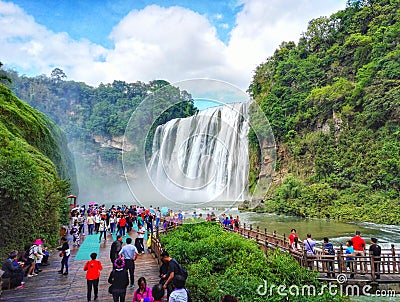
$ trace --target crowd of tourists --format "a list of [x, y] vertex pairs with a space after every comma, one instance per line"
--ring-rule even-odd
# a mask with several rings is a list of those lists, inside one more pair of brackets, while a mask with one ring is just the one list
[[326, 277], [335, 277], [334, 260], [335, 256], [338, 254], [343, 257], [343, 271], [349, 272], [348, 279], [354, 279], [355, 273], [356, 257], [359, 261], [360, 268], [359, 272], [364, 275], [367, 271], [367, 262], [371, 256], [374, 260], [374, 264], [372, 269], [375, 274], [375, 279], [380, 279], [379, 263], [381, 259], [381, 248], [378, 244], [377, 238], [372, 237], [369, 242], [368, 255], [367, 254], [367, 243], [361, 236], [361, 231], [356, 231], [354, 236], [346, 241], [346, 247], [342, 250], [336, 250], [328, 237], [323, 237], [323, 242], [320, 249], [317, 248], [317, 244], [315, 240], [313, 240], [311, 234], [307, 234], [305, 240], [300, 244], [300, 239], [296, 232], [296, 229], [292, 229], [288, 239], [291, 250], [295, 253], [306, 253], [308, 261], [308, 267], [313, 270], [313, 260], [319, 253], [319, 256], [326, 257], [327, 261], [324, 262], [325, 268], [328, 273]]
[[[203, 219], [207, 221], [218, 221], [226, 228], [236, 231], [240, 228], [239, 216], [234, 217], [223, 213], [217, 217], [213, 212], [204, 216], [193, 212], [189, 217], [185, 217], [182, 211], [174, 212], [169, 209], [154, 208], [151, 206], [147, 209], [137, 206], [112, 206], [108, 208], [101, 206], [78, 207], [72, 210], [69, 225], [62, 228], [60, 234], [60, 245], [56, 249], [61, 259], [61, 267], [58, 273], [68, 277], [69, 270], [70, 244], [77, 248], [81, 246], [81, 239], [88, 235], [98, 236], [99, 243], [107, 240], [107, 235], [113, 234], [117, 238], [111, 245], [109, 256], [113, 269], [108, 279], [110, 284], [109, 292], [113, 297], [113, 301], [125, 301], [128, 287], [134, 289], [135, 285], [135, 261], [138, 256], [145, 253], [144, 234], [152, 234], [158, 228], [166, 228], [172, 225], [181, 223], [186, 219]], [[149, 287], [145, 278], [141, 276], [137, 281], [137, 288], [133, 294], [133, 302], [178, 301], [191, 301], [190, 292], [185, 288], [187, 275], [186, 270], [165, 251], [161, 255], [162, 264], [159, 273], [160, 282]], [[12, 251], [2, 267], [3, 272], [2, 279], [9, 279], [9, 288], [24, 288], [24, 277], [31, 278], [42, 272], [42, 268], [48, 265], [49, 253], [45, 239], [39, 237], [31, 244], [26, 245], [23, 252]], [[301, 242], [294, 228], [288, 238], [291, 251], [295, 253], [306, 253], [309, 268], [313, 269], [313, 257], [320, 255], [333, 259], [324, 263], [328, 272], [328, 277], [335, 277], [334, 258], [337, 253], [328, 238], [324, 238], [321, 248], [317, 249], [317, 242], [313, 240], [311, 234], [307, 234], [307, 238]], [[366, 243], [357, 230], [355, 236], [346, 241], [346, 247], [343, 251], [346, 267], [350, 274], [349, 278], [354, 278], [354, 260], [356, 256], [367, 257]], [[87, 286], [87, 300], [91, 302], [93, 290], [94, 300], [98, 300], [99, 280], [102, 264], [97, 258], [97, 253], [91, 253], [90, 259], [83, 268], [86, 272]], [[374, 256], [376, 260], [374, 267], [376, 279], [380, 277], [378, 264], [381, 256], [381, 249], [375, 237], [370, 239], [369, 254]], [[227, 295], [222, 301], [238, 301], [235, 297]], [[362, 262], [361, 272], [366, 272], [366, 262]], [[134, 242], [129, 234], [136, 233]]]
[[[69, 260], [71, 253], [70, 244], [78, 250], [87, 235], [98, 236], [99, 243], [107, 240], [107, 235], [116, 235], [116, 240], [111, 244], [110, 253], [110, 259], [113, 269], [108, 279], [109, 284], [109, 292], [115, 301], [125, 301], [127, 294], [127, 288], [134, 289], [136, 282], [137, 288], [133, 293], [133, 302], [182, 301], [192, 301], [190, 294], [186, 287], [187, 271], [165, 251], [160, 255], [162, 263], [159, 273], [160, 282], [149, 287], [145, 278], [141, 277], [135, 282], [135, 262], [138, 256], [145, 253], [145, 234], [153, 234], [157, 228], [167, 228], [175, 224], [180, 224], [186, 219], [214, 221], [217, 219], [213, 212], [204, 216], [195, 212], [185, 217], [182, 211], [174, 212], [170, 209], [150, 207], [146, 209], [138, 206], [112, 206], [108, 208], [104, 205], [94, 205], [74, 208], [71, 212], [69, 225], [62, 227], [60, 233], [60, 243], [56, 250], [61, 260], [61, 267], [58, 273], [67, 277], [69, 273]], [[2, 279], [9, 279], [9, 288], [24, 288], [24, 278], [34, 277], [41, 273], [43, 266], [48, 266], [49, 251], [44, 239], [38, 239], [27, 245], [22, 253], [12, 251], [2, 268], [3, 272]], [[97, 258], [98, 254], [93, 252], [83, 268], [86, 272], [87, 288], [87, 301], [91, 301], [93, 291], [93, 299], [97, 301], [99, 292], [99, 280], [103, 265]], [[236, 221], [230, 216], [227, 221], [224, 216], [220, 216], [218, 221], [226, 223], [232, 221], [232, 227], [238, 226], [238, 216]], [[235, 297], [227, 295], [221, 300], [226, 302], [237, 301]]]

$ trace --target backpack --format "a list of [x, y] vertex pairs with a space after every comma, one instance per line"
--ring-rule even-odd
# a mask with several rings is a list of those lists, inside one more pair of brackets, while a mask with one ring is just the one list
[[188, 276], [188, 274], [187, 270], [183, 267], [174, 259], [171, 260], [179, 267], [179, 271], [180, 271], [179, 275], [182, 275], [185, 279], [186, 280]]

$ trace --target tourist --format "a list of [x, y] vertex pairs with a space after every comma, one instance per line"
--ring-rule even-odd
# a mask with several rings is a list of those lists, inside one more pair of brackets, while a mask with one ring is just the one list
[[127, 270], [125, 268], [125, 262], [123, 258], [117, 258], [113, 264], [113, 269], [109, 277], [108, 281], [111, 285], [109, 292], [113, 295], [113, 302], [125, 302], [126, 292], [127, 287], [129, 284], [129, 279]]
[[[165, 281], [163, 287], [165, 289], [167, 289], [167, 296], [169, 297], [173, 289], [172, 280], [178, 275], [182, 275], [184, 274], [183, 270], [179, 264], [175, 259], [172, 259], [167, 251], [163, 251], [160, 256], [162, 262], [168, 264], [168, 270], [164, 277]], [[186, 278], [186, 276], [183, 277]]]
[[[68, 263], [69, 258], [70, 254], [70, 250], [68, 242], [66, 238], [62, 236], [61, 240], [62, 246], [57, 248], [58, 251], [60, 251], [60, 257], [62, 257], [61, 264], [61, 268], [58, 272], [59, 274], [68, 275], [69, 264]], [[64, 268], [65, 266], [65, 271], [63, 274]]]
[[173, 279], [172, 281], [174, 289], [173, 290], [169, 296], [168, 301], [171, 302], [185, 302], [189, 301], [189, 293], [185, 287], [186, 280], [185, 279], [182, 275], [176, 275]]
[[350, 279], [354, 278], [354, 251], [353, 244], [352, 240], [349, 240], [345, 242], [347, 247], [345, 251], [346, 259], [346, 268], [349, 268], [350, 272], [350, 276], [349, 277]]
[[155, 284], [152, 289], [152, 293], [154, 301], [152, 302], [163, 302], [163, 299], [165, 291], [162, 284]]
[[119, 220], [119, 231], [121, 236], [123, 236], [127, 235], [125, 229], [126, 231], [126, 219], [124, 215], [121, 215], [121, 216]]
[[92, 213], [89, 213], [89, 214], [86, 221], [87, 221], [88, 229], [88, 233], [89, 235], [93, 235], [94, 225], [95, 227], [95, 221]]
[[[239, 231], [240, 223], [239, 216], [236, 216], [235, 221], [234, 219], [234, 223], [235, 231]], [[210, 218], [211, 220], [211, 215]]]
[[109, 220], [110, 232], [112, 235], [115, 231], [116, 222], [116, 218], [114, 214], [111, 214]]
[[298, 245], [299, 241], [299, 238], [296, 232], [296, 229], [292, 228], [294, 229], [291, 229], [291, 234], [289, 236], [289, 244], [291, 249], [295, 252], [297, 252], [299, 247]]
[[154, 218], [152, 213], [150, 212], [149, 212], [146, 217], [146, 221], [147, 227], [148, 232], [151, 234], [153, 233], [153, 222]]
[[335, 277], [334, 265], [335, 251], [333, 245], [329, 241], [328, 237], [324, 237], [323, 242], [323, 248], [322, 248], [324, 256], [326, 257], [326, 259], [323, 263], [324, 269], [327, 270], [327, 277]]
[[[350, 240], [353, 242], [354, 254], [356, 256], [365, 256], [365, 249], [366, 245], [365, 241], [360, 235], [360, 231], [356, 231], [355, 234], [355, 236]], [[361, 273], [365, 273], [367, 270], [366, 263], [367, 265], [366, 260], [364, 257], [359, 257], [361, 258], [357, 258], [361, 261], [360, 264], [360, 269]]]
[[38, 269], [37, 264], [37, 260], [42, 258], [41, 257], [39, 254], [39, 242], [40, 244], [42, 243], [40, 239], [37, 239], [31, 246], [29, 252], [28, 258], [31, 260], [28, 260], [32, 263], [32, 267], [28, 273], [27, 277], [31, 278], [29, 277], [37, 276], [39, 272]]
[[75, 220], [74, 224], [71, 229], [70, 234], [73, 238], [73, 244], [74, 248], [75, 246], [79, 247], [80, 245], [80, 234], [78, 226], [78, 222], [76, 221]]
[[313, 239], [312, 241], [311, 235], [309, 232], [306, 236], [307, 238], [303, 242], [304, 247], [305, 247], [307, 259], [310, 259], [311, 257], [311, 260], [307, 260], [308, 267], [312, 270], [313, 266], [313, 262], [312, 257], [313, 259], [316, 253], [315, 250], [316, 243]]
[[119, 257], [119, 253], [122, 248], [122, 237], [121, 235], [117, 235], [117, 239], [112, 243], [110, 250], [110, 259], [112, 263], [113, 264], [114, 264], [116, 259]]
[[135, 245], [137, 249], [139, 254], [144, 254], [144, 239], [145, 231], [142, 225], [139, 225], [138, 228], [137, 233], [137, 237], [135, 240]]
[[41, 266], [45, 266], [49, 265], [48, 260], [48, 259], [50, 255], [49, 250], [48, 252], [48, 247], [47, 245], [43, 245], [47, 242], [46, 241], [45, 239], [42, 239], [43, 244], [42, 246], [42, 252], [41, 250], [43, 257], [41, 262]]
[[83, 215], [81, 214], [79, 214], [78, 217], [79, 233], [83, 235], [84, 237], [85, 235], [85, 231], [84, 227], [85, 219]]
[[133, 302], [151, 302], [153, 301], [152, 290], [147, 284], [146, 280], [144, 277], [140, 277], [138, 280], [138, 286], [139, 286], [135, 291], [133, 297]]
[[381, 256], [381, 247], [377, 244], [378, 240], [375, 238], [371, 238], [370, 241], [369, 253], [370, 257], [373, 257], [374, 264], [373, 269], [375, 274], [375, 278], [378, 279], [380, 279], [380, 269], [379, 271]]
[[95, 233], [98, 234], [101, 220], [101, 217], [100, 210], [95, 214], [94, 218], [95, 224]]
[[33, 261], [29, 256], [31, 246], [30, 244], [26, 244], [24, 247], [24, 250], [19, 257], [18, 261], [24, 263], [23, 267], [24, 273], [25, 276], [34, 274], [34, 265]]
[[99, 244], [101, 241], [102, 236], [104, 236], [104, 241], [106, 241], [107, 231], [107, 226], [106, 221], [104, 217], [102, 217], [100, 221], [99, 228], [100, 235], [99, 238]]
[[126, 245], [122, 247], [121, 251], [119, 253], [120, 256], [124, 258], [125, 264], [125, 269], [129, 271], [130, 279], [130, 287], [133, 288], [134, 286], [134, 274], [135, 266], [134, 262], [137, 258], [138, 254], [137, 248], [133, 245], [132, 244], [132, 240], [129, 236], [126, 240]]
[[93, 286], [94, 296], [94, 300], [97, 300], [98, 296], [98, 288], [100, 275], [100, 271], [103, 269], [102, 264], [99, 260], [96, 260], [97, 254], [98, 253], [91, 253], [90, 256], [91, 260], [87, 262], [86, 263], [84, 267], [84, 271], [86, 271], [87, 289], [87, 300], [91, 302], [91, 296], [92, 288]]
[[155, 214], [156, 220], [155, 225], [156, 223], [156, 228], [159, 228], [160, 223], [161, 219], [161, 212], [159, 207], [157, 207]]
[[9, 284], [10, 284], [10, 288], [23, 288], [23, 282], [24, 272], [22, 267], [24, 264], [23, 262], [19, 262], [17, 261], [18, 255], [18, 251], [13, 251], [9, 253], [8, 258], [1, 267], [4, 272], [2, 276], [1, 275], [2, 279], [10, 279]]

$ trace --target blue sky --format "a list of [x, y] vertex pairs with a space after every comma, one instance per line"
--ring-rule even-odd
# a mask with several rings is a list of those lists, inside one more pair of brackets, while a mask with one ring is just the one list
[[100, 1], [96, 0], [86, 1], [54, 1], [45, 0], [41, 1], [23, 0], [11, 1], [18, 5], [29, 13], [34, 16], [36, 22], [42, 24], [56, 32], [61, 32], [67, 30], [71, 37], [78, 40], [84, 38], [107, 47], [112, 47], [112, 42], [108, 39], [108, 35], [114, 26], [132, 10], [141, 10], [150, 5], [157, 4], [166, 7], [175, 6], [179, 6], [187, 8], [206, 16], [208, 20], [216, 26], [218, 36], [222, 41], [227, 42], [229, 38], [229, 33], [235, 23], [235, 16], [240, 10], [243, 5], [236, 1], [220, 1], [186, 0], [176, 1], [166, 0], [160, 1], [138, 0], [133, 1], [121, 0], [112, 0]]
[[101, 0], [70, 0], [66, 1], [34, 0], [0, 1], [0, 60], [6, 67], [16, 70], [21, 74], [32, 76], [44, 74], [49, 75], [55, 67], [61, 68], [70, 80], [82, 81], [94, 86], [116, 80], [131, 82], [163, 79], [172, 83], [193, 78], [207, 78], [225, 81], [245, 90], [251, 81], [255, 67], [265, 61], [283, 41], [298, 41], [302, 33], [306, 31], [309, 20], [323, 16], [328, 16], [337, 11], [345, 8], [346, 0], [197, 0]]

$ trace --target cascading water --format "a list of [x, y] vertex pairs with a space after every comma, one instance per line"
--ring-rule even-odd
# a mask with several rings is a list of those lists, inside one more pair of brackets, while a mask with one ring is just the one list
[[207, 109], [199, 112], [197, 115], [186, 118], [172, 120], [157, 128], [154, 137], [152, 155], [148, 168], [151, 180], [159, 192], [170, 200], [182, 203], [202, 203], [210, 201], [233, 201], [245, 199], [247, 194], [248, 172], [249, 167], [248, 144], [248, 109], [249, 103], [236, 103]]

